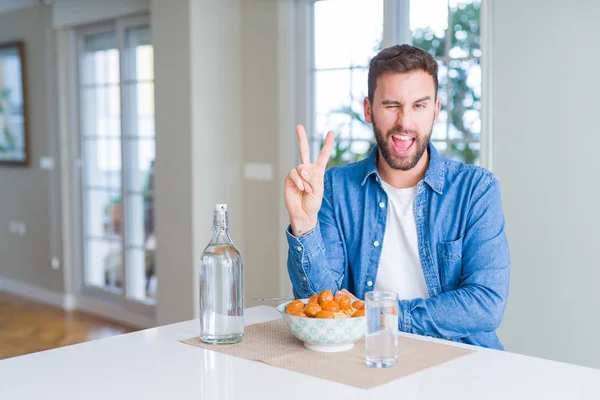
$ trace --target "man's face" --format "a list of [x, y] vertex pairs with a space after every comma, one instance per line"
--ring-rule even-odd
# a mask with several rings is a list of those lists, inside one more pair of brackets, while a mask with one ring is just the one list
[[440, 100], [436, 99], [435, 86], [432, 76], [420, 70], [406, 73], [400, 73], [388, 72], [379, 77], [373, 98], [373, 105], [366, 97], [364, 104], [366, 121], [373, 124], [373, 128], [380, 153], [391, 168], [406, 171], [415, 167], [425, 152], [430, 139], [433, 125], [438, 115], [440, 107]]

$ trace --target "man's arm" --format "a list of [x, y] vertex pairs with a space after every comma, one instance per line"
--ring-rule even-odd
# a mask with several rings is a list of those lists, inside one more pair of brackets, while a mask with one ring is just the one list
[[289, 247], [287, 265], [294, 292], [295, 298], [307, 298], [326, 289], [330, 289], [334, 293], [341, 288], [346, 264], [346, 253], [334, 214], [330, 174], [326, 172], [324, 180], [324, 188], [323, 201], [318, 216], [319, 222], [313, 230], [296, 238], [290, 231], [290, 226], [286, 231], [287, 238]]
[[509, 277], [510, 257], [507, 240], [505, 236], [499, 182], [494, 177], [473, 204], [468, 220], [463, 242], [461, 285], [455, 290], [449, 291], [428, 299], [400, 300], [399, 330], [407, 332], [451, 339], [466, 337], [482, 331], [495, 331], [502, 321], [509, 289]]

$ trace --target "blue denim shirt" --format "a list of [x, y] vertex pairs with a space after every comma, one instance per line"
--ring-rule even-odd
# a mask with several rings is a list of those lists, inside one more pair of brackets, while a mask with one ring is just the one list
[[[504, 349], [495, 332], [502, 320], [509, 290], [510, 255], [505, 234], [499, 182], [490, 171], [483, 168], [449, 160], [440, 156], [431, 143], [428, 149], [430, 158], [425, 177], [417, 184], [417, 194], [413, 204], [418, 240], [418, 250], [429, 295], [427, 299], [404, 299], [399, 301], [399, 331], [441, 338], [497, 349]], [[385, 234], [388, 201], [377, 170], [378, 150], [376, 146], [367, 159], [327, 170], [324, 181], [324, 196], [316, 228], [296, 239], [287, 229], [288, 251], [288, 270], [295, 298], [306, 298], [325, 289], [334, 291], [345, 288], [363, 300], [366, 292], [373, 290]]]

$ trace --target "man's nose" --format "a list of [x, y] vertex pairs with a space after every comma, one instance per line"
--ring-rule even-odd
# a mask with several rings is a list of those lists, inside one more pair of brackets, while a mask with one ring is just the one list
[[397, 126], [402, 128], [403, 131], [412, 129], [412, 127], [414, 120], [413, 116], [411, 111], [403, 108], [399, 108], [399, 109], [396, 120], [396, 124]]

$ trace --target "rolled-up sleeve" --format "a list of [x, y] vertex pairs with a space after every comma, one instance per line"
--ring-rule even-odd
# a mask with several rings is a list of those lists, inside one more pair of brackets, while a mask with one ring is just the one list
[[333, 200], [330, 175], [326, 173], [325, 178], [324, 198], [319, 213], [317, 226], [311, 231], [296, 238], [291, 232], [291, 226], [287, 227], [286, 234], [288, 245], [288, 255], [287, 266], [295, 298], [306, 298], [323, 290], [328, 289], [334, 292], [340, 289], [344, 275], [346, 260], [345, 252], [338, 227], [335, 218], [333, 207]]

